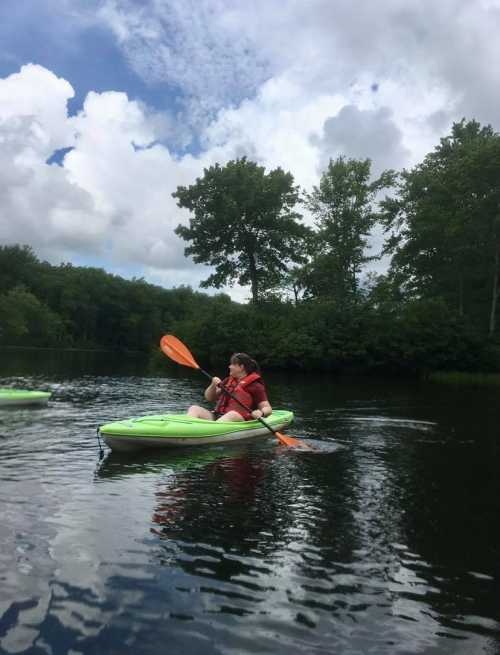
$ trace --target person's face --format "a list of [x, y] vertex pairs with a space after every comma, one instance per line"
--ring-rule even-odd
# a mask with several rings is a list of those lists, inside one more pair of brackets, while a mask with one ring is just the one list
[[230, 361], [229, 366], [229, 372], [232, 377], [239, 378], [245, 376], [245, 371], [244, 366], [234, 361]]

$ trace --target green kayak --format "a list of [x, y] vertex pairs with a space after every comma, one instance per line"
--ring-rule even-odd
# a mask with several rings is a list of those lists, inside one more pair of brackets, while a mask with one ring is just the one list
[[9, 406], [32, 405], [45, 405], [48, 401], [51, 395], [51, 392], [32, 391], [8, 388], [0, 388], [0, 407]]
[[[145, 448], [172, 447], [210, 444], [231, 442], [265, 436], [270, 436], [271, 432], [258, 421], [223, 422], [192, 418], [186, 415], [166, 414], [162, 415], [139, 417], [106, 424], [100, 427], [99, 431], [107, 445], [114, 451], [135, 451]], [[289, 425], [293, 420], [293, 413], [285, 410], [274, 410], [270, 416], [266, 418], [266, 422], [275, 430], [280, 430]]]

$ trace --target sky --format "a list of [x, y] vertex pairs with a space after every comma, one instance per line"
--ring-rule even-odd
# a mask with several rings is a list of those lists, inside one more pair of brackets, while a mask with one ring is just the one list
[[[189, 222], [189, 213], [178, 208], [172, 194], [178, 186], [194, 183], [206, 167], [245, 155], [270, 170], [279, 166], [292, 173], [303, 190], [310, 191], [332, 157], [372, 158], [372, 172], [413, 167], [448, 134], [454, 121], [475, 119], [500, 131], [500, 0], [279, 0], [1, 0], [0, 5], [0, 244], [30, 244], [39, 258], [55, 263], [96, 266], [126, 277], [140, 277], [166, 287], [189, 285], [196, 289], [211, 270], [183, 256], [186, 243], [174, 234], [175, 226]], [[249, 298], [248, 289], [225, 289], [237, 301]], [[372, 237], [372, 255], [380, 250], [380, 234]]]

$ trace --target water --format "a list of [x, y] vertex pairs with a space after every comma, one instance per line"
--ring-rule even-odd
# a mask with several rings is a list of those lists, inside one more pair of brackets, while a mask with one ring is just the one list
[[60, 654], [257, 653], [500, 653], [500, 488], [498, 438], [500, 411], [496, 391], [458, 390], [399, 381], [361, 380], [306, 376], [266, 376], [274, 406], [294, 408], [297, 419], [289, 434], [305, 438], [315, 449], [314, 453], [292, 451], [268, 438], [252, 443], [125, 455], [108, 452], [100, 462], [95, 427], [112, 419], [178, 410], [199, 399], [205, 381], [189, 370], [168, 368], [154, 378], [143, 360], [77, 353], [26, 353], [0, 353], [0, 384], [53, 390], [53, 401], [45, 408], [0, 409], [0, 653]]

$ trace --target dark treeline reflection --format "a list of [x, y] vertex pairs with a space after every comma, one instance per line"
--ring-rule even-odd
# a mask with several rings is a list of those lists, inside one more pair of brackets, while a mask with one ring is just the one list
[[400, 494], [400, 523], [403, 540], [411, 554], [406, 563], [424, 583], [427, 589], [425, 597], [440, 622], [447, 626], [476, 631], [480, 634], [498, 635], [496, 621], [500, 615], [500, 601], [498, 581], [500, 574], [500, 526], [498, 519], [500, 512], [500, 480], [498, 474], [498, 462], [491, 458], [491, 450], [478, 449], [473, 439], [458, 439], [454, 441], [446, 441], [411, 449], [397, 455], [396, 478]]
[[322, 502], [318, 502], [318, 481], [309, 483], [303, 464], [295, 460], [293, 453], [279, 446], [279, 458], [271, 457], [266, 452], [258, 452], [250, 459], [247, 453], [232, 457], [226, 455], [206, 466], [203, 477], [188, 471], [177, 476], [172, 487], [167, 483], [156, 492], [158, 502], [153, 519], [161, 536], [188, 542], [204, 542], [228, 552], [265, 557], [287, 548], [291, 542], [307, 537], [309, 545], [318, 549], [327, 549], [328, 556], [343, 561], [350, 561], [355, 546], [355, 528], [349, 506], [328, 503], [329, 495], [337, 499], [345, 495], [345, 490], [351, 485], [342, 478], [348, 472], [341, 468], [330, 480], [328, 487], [319, 486]]

